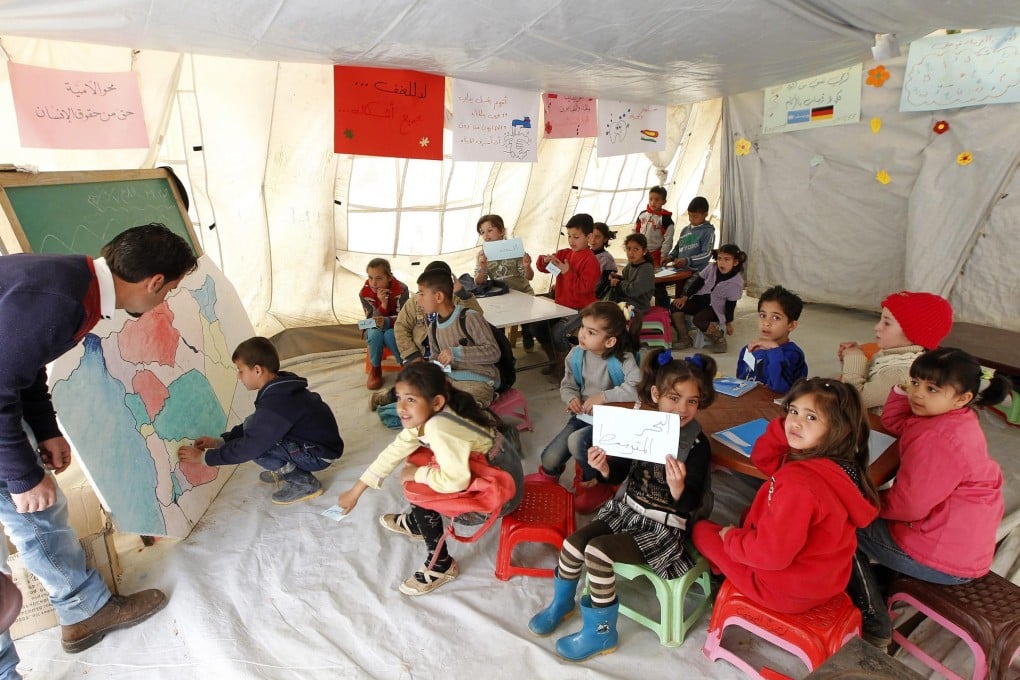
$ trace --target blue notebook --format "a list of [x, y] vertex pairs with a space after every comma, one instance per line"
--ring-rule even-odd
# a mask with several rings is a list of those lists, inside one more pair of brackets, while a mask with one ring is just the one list
[[717, 393], [732, 397], [738, 397], [746, 393], [758, 385], [758, 383], [752, 380], [744, 380], [732, 377], [720, 377], [713, 380], [714, 389]]
[[759, 437], [763, 435], [768, 425], [769, 421], [763, 418], [760, 418], [714, 433], [711, 436], [734, 450], [746, 456], [750, 456], [754, 444]]

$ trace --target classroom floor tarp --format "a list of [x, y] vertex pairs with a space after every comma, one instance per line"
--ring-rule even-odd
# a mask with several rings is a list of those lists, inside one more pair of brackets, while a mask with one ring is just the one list
[[[432, 594], [414, 599], [398, 593], [397, 587], [424, 559], [423, 545], [384, 530], [377, 516], [404, 508], [397, 480], [388, 480], [381, 491], [367, 491], [350, 517], [337, 524], [321, 515], [393, 436], [368, 409], [361, 352], [313, 356], [288, 363], [287, 368], [307, 377], [336, 411], [347, 446], [342, 461], [321, 474], [327, 493], [315, 500], [284, 507], [270, 504], [271, 486], [259, 482], [255, 464], [241, 465], [188, 538], [144, 547], [136, 537], [120, 537], [124, 592], [159, 586], [171, 596], [167, 608], [142, 625], [110, 634], [102, 643], [76, 656], [62, 653], [56, 628], [17, 641], [23, 675], [33, 680], [65, 680], [82, 678], [260, 680], [300, 678], [609, 678], [739, 678], [743, 675], [725, 662], [712, 663], [702, 654], [709, 616], [704, 615], [681, 647], [663, 648], [654, 633], [623, 617], [619, 619], [620, 647], [616, 652], [578, 665], [559, 660], [553, 651], [556, 637], [538, 638], [528, 632], [527, 621], [551, 596], [551, 580], [518, 576], [505, 583], [494, 576], [498, 528], [474, 545], [452, 545], [461, 576]], [[813, 374], [832, 375], [839, 371], [834, 351], [839, 340], [871, 338], [875, 315], [809, 304], [793, 337], [805, 348]], [[1010, 534], [999, 548], [995, 569], [1017, 581], [1020, 543], [1014, 530], [1020, 516], [1020, 463], [1016, 459], [1020, 428], [1008, 428], [1001, 419], [982, 412], [981, 421], [1006, 476], [1006, 516], [1000, 535]], [[534, 470], [540, 450], [562, 426], [565, 418], [556, 387], [536, 370], [521, 371], [518, 385], [527, 395], [535, 432], [522, 432], [527, 472]], [[797, 678], [807, 673], [797, 661], [748, 636], [727, 634], [723, 641], [743, 654]], [[754, 491], [724, 471], [713, 472], [717, 519], [733, 522]], [[745, 299], [740, 305], [729, 353], [717, 356], [722, 371], [733, 371], [740, 343], [756, 334], [754, 300]], [[953, 664], [966, 663], [966, 652], [926, 624], [916, 632]], [[552, 567], [556, 553], [537, 547], [515, 552], [515, 559]], [[629, 585], [620, 596], [654, 613], [654, 597]], [[580, 623], [577, 616], [562, 625], [563, 634], [574, 632]], [[538, 360], [518, 349], [521, 363]]]

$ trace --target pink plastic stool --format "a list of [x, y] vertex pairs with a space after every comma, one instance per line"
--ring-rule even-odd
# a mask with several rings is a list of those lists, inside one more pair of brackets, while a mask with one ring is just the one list
[[572, 494], [562, 486], [544, 481], [525, 481], [525, 490], [522, 502], [516, 510], [502, 519], [495, 574], [500, 580], [507, 580], [514, 575], [542, 576], [552, 578], [554, 569], [525, 567], [513, 565], [511, 559], [513, 548], [520, 542], [538, 542], [550, 544], [561, 550], [563, 540], [574, 532], [575, 526]]
[[532, 431], [533, 427], [530, 419], [526, 400], [522, 392], [514, 388], [509, 388], [488, 406], [490, 410], [505, 419], [518, 419], [517, 429]]
[[[888, 603], [890, 616], [896, 624], [897, 613], [893, 606], [899, 602], [910, 606], [961, 639], [974, 655], [973, 680], [979, 680], [988, 677], [994, 680], [1018, 677], [1010, 674], [1011, 663], [1020, 653], [1020, 587], [991, 571], [985, 576], [963, 584], [950, 586], [934, 584], [905, 576], [898, 576], [890, 588]], [[893, 641], [938, 673], [953, 680], [961, 680], [961, 677], [936, 660], [894, 628]]]
[[757, 679], [776, 676], [770, 669], [754, 670], [748, 663], [720, 644], [725, 628], [729, 626], [738, 626], [801, 659], [810, 671], [818, 667], [850, 640], [860, 635], [861, 615], [845, 593], [840, 593], [825, 603], [803, 613], [789, 614], [774, 611], [761, 606], [738, 591], [730, 581], [725, 580], [717, 595], [703, 652], [712, 660], [725, 659], [740, 669], [749, 677]]

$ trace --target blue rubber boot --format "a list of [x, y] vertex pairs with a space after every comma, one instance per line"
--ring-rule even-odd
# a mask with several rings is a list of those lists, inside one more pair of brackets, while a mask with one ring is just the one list
[[607, 607], [592, 607], [589, 596], [584, 596], [581, 601], [582, 629], [575, 634], [566, 636], [556, 641], [556, 653], [566, 660], [579, 662], [600, 654], [607, 654], [616, 650], [618, 645], [617, 623], [619, 607], [618, 601]]
[[574, 613], [575, 605], [575, 593], [580, 579], [572, 581], [560, 578], [557, 571], [554, 580], [554, 598], [550, 605], [532, 617], [528, 625], [532, 633], [541, 636], [547, 636], [554, 632], [561, 622]]

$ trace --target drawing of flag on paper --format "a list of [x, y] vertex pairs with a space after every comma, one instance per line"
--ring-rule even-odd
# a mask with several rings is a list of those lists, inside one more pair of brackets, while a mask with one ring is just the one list
[[831, 105], [828, 106], [811, 108], [810, 121], [827, 120], [831, 120], [834, 115], [834, 107]]

